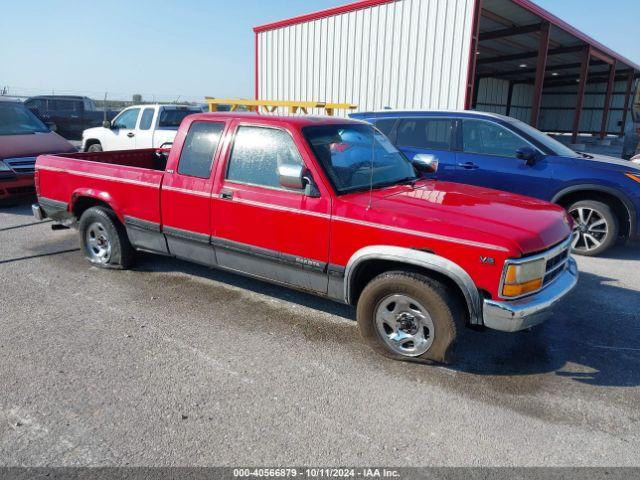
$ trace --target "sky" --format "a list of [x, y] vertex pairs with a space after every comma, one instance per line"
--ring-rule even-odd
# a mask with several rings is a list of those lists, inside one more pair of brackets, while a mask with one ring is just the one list
[[[201, 100], [204, 96], [229, 97], [253, 97], [254, 26], [343, 4], [351, 0], [112, 0], [108, 1], [82, 0], [4, 0], [0, 13], [0, 90], [7, 85], [10, 94], [25, 95], [46, 94], [79, 94], [101, 99], [107, 92], [108, 98], [129, 100], [134, 93], [142, 94], [145, 100]], [[538, 4], [636, 63], [640, 63], [640, 41], [637, 34], [640, 17], [640, 0], [534, 0]]]

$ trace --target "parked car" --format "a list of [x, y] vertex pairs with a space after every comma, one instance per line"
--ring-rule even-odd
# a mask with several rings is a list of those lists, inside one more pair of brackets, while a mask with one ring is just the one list
[[52, 95], [31, 97], [24, 102], [26, 106], [45, 123], [55, 124], [59, 134], [69, 140], [80, 140], [83, 130], [102, 124], [104, 120], [110, 120], [116, 113], [112, 111], [102, 111], [98, 110], [93, 100], [87, 97], [79, 96], [61, 96]]
[[153, 149], [40, 156], [36, 167], [39, 204], [32, 207], [36, 216], [79, 228], [83, 253], [92, 265], [107, 268], [128, 268], [136, 250], [168, 255], [288, 286], [357, 306], [357, 319], [362, 336], [376, 350], [393, 358], [444, 361], [461, 327], [474, 325], [512, 332], [540, 324], [576, 284], [578, 272], [570, 253], [571, 219], [562, 208], [539, 200], [493, 190], [420, 178], [415, 167], [428, 170], [430, 166], [418, 158], [413, 166], [382, 134], [364, 122], [333, 118], [259, 116], [254, 114], [212, 113], [191, 115], [183, 121], [171, 151]]
[[182, 120], [187, 116], [194, 113], [202, 113], [202, 106], [168, 105], [154, 104], [156, 105], [137, 105], [122, 110], [111, 122], [107, 122], [101, 127], [89, 129], [82, 133], [82, 151], [88, 151], [92, 152], [131, 149], [157, 148], [163, 145], [172, 143]]
[[640, 169], [633, 163], [614, 158], [575, 152], [564, 145], [521, 121], [500, 115], [480, 112], [417, 112], [384, 111], [353, 114], [355, 118], [365, 119], [373, 123], [388, 136], [397, 147], [411, 159], [417, 154], [428, 155], [440, 165], [433, 178], [498, 189], [530, 196], [556, 203], [567, 209], [575, 220], [576, 232], [573, 247], [574, 253], [590, 256], [600, 255], [615, 244], [619, 238], [640, 238]]
[[34, 195], [34, 168], [37, 155], [44, 153], [67, 153], [77, 151], [70, 143], [55, 133], [50, 131], [48, 127], [30, 112], [21, 102], [0, 100], [0, 202], [4, 204], [12, 202], [24, 196]]

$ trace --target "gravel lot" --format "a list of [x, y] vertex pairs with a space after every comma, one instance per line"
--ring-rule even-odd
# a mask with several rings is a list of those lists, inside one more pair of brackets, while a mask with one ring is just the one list
[[618, 248], [602, 259], [579, 259], [582, 275], [577, 292], [549, 324], [522, 334], [467, 333], [456, 364], [448, 368], [391, 362], [370, 352], [359, 339], [352, 309], [307, 295], [171, 259], [144, 255], [132, 271], [106, 271], [91, 267], [80, 255], [76, 231], [51, 231], [49, 223], [35, 224], [27, 205], [0, 209], [0, 465], [337, 465], [440, 466], [617, 465], [640, 466], [640, 248]]

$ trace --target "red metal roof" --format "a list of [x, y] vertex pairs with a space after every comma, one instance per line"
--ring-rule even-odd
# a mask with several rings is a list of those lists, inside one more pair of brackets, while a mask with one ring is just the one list
[[[602, 44], [529, 0], [510, 0], [515, 4], [538, 16], [542, 19], [567, 32], [586, 43], [591, 45], [596, 49], [622, 63], [636, 70], [640, 71], [640, 66]], [[344, 5], [290, 18], [275, 22], [255, 27], [254, 32], [258, 33], [316, 20], [384, 4], [393, 2], [398, 0], [360, 0], [355, 2]]]

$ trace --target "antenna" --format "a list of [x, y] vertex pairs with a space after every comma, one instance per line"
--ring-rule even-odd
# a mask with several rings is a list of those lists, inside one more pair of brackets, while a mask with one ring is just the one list
[[375, 152], [375, 127], [369, 127], [371, 131], [372, 135], [371, 144], [371, 152], [370, 159], [371, 157], [370, 168], [370, 178], [369, 199], [369, 203], [367, 209], [371, 209], [372, 203], [373, 179], [374, 160]]

